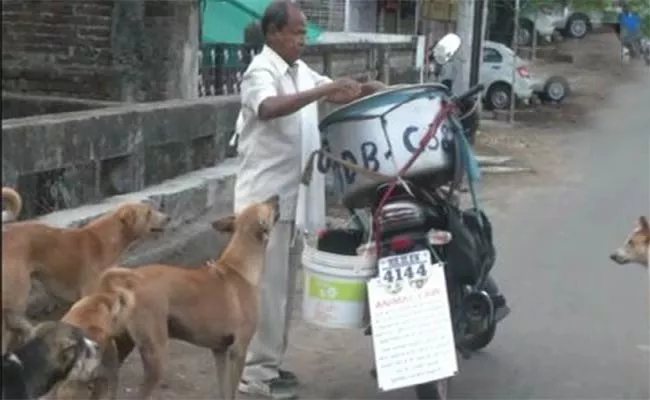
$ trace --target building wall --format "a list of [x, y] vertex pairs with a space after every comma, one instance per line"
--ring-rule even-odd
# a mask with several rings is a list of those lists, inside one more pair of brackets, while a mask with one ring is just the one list
[[331, 0], [327, 1], [319, 0], [297, 0], [310, 22], [317, 24], [323, 28], [330, 31], [341, 31], [344, 29], [345, 17], [345, 0]]
[[111, 43], [113, 0], [73, 0], [59, 1], [33, 0], [29, 1], [17, 0], [3, 0], [2, 9], [2, 58], [3, 88], [11, 90], [68, 93], [93, 92], [103, 92], [107, 90], [106, 79], [112, 62]]
[[2, 0], [2, 88], [9, 91], [121, 101], [142, 101], [192, 97], [187, 87], [192, 84], [186, 77], [196, 78], [196, 54], [198, 50], [198, 0]]

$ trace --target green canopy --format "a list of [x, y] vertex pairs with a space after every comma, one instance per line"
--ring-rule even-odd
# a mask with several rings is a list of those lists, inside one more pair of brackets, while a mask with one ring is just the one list
[[[202, 18], [203, 23], [202, 30], [202, 39], [203, 43], [212, 43], [243, 44], [244, 38], [244, 30], [251, 22], [259, 20], [272, 0], [205, 0]], [[317, 40], [321, 33], [321, 29], [317, 26], [312, 24], [308, 24], [307, 31], [307, 39], [308, 43], [313, 43]]]

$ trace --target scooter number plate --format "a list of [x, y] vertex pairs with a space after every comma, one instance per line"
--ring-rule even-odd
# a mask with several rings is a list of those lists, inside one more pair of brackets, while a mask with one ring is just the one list
[[431, 254], [427, 249], [419, 251], [386, 257], [379, 259], [378, 266], [379, 278], [381, 285], [385, 287], [389, 292], [394, 293], [399, 292], [406, 285], [410, 285], [418, 289], [425, 284], [431, 273], [430, 268], [432, 267]]

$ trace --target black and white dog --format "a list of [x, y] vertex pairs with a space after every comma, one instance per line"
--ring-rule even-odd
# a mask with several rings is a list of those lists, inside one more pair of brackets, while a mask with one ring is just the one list
[[81, 330], [73, 326], [57, 321], [49, 321], [41, 323], [34, 327], [23, 317], [13, 314], [7, 310], [3, 310], [3, 317], [8, 328], [21, 334], [24, 339], [21, 345], [2, 356], [2, 399], [36, 399], [48, 393], [56, 383], [69, 377], [83, 377], [92, 375], [100, 362], [99, 348], [97, 344], [85, 337]]

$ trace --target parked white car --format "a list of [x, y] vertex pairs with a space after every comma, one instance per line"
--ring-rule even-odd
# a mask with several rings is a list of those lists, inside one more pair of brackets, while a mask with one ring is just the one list
[[[547, 80], [531, 76], [527, 62], [515, 55], [513, 50], [502, 44], [491, 41], [485, 41], [483, 48], [483, 61], [480, 68], [479, 77], [480, 82], [484, 84], [486, 89], [483, 93], [483, 101], [487, 109], [494, 109], [501, 110], [510, 108], [511, 92], [513, 88], [516, 98], [523, 103], [528, 104], [535, 92], [543, 91]], [[439, 76], [439, 81], [451, 88], [456, 77], [460, 70], [460, 62], [457, 58], [444, 66]]]
[[622, 11], [622, 7], [618, 5], [619, 1], [611, 1], [601, 10], [595, 10], [583, 12], [574, 10], [571, 1], [561, 9], [561, 18], [555, 19], [555, 26], [565, 37], [574, 38], [583, 38], [592, 29], [598, 28], [607, 22], [613, 23], [617, 20], [616, 16]]
[[550, 8], [541, 7], [537, 12], [531, 11], [522, 14], [520, 18], [519, 29], [517, 38], [519, 46], [530, 46], [533, 42], [533, 26], [538, 36], [550, 43], [556, 28], [557, 20], [561, 17]]

